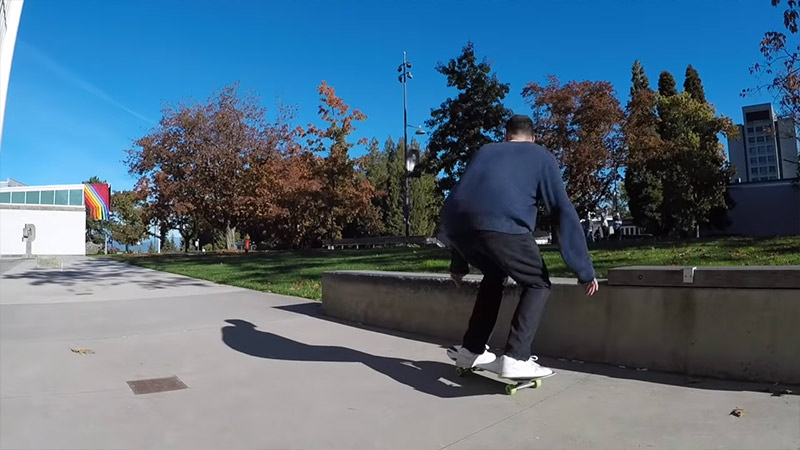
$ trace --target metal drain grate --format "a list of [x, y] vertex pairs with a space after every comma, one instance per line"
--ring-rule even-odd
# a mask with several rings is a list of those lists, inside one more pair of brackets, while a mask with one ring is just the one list
[[188, 387], [176, 376], [172, 376], [172, 377], [127, 381], [127, 383], [135, 395], [149, 394], [176, 390], [187, 389]]

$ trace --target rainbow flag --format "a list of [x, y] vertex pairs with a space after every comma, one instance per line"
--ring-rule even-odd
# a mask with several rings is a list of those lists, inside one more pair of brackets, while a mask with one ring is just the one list
[[109, 220], [110, 204], [110, 188], [108, 184], [84, 184], [85, 204], [89, 209], [92, 218], [96, 220]]

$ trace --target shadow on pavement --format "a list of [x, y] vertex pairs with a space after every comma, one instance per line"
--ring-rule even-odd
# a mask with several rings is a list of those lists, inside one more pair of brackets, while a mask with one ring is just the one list
[[[682, 374], [668, 373], [656, 371], [640, 371], [633, 368], [623, 368], [613, 365], [597, 363], [569, 361], [553, 357], [541, 356], [540, 363], [555, 370], [565, 370], [573, 372], [591, 374], [619, 379], [623, 379], [700, 389], [741, 392], [757, 392], [770, 393], [774, 396], [787, 395], [787, 389], [793, 395], [800, 395], [800, 386], [780, 383], [764, 383], [724, 380], [705, 377], [693, 377]], [[446, 344], [442, 341], [366, 325], [353, 323], [325, 316], [322, 310], [322, 304], [309, 302], [274, 307], [278, 309], [367, 330], [409, 339], [437, 344], [444, 347], [453, 343]]]
[[[87, 259], [65, 266], [63, 270], [47, 269], [34, 269], [12, 274], [3, 274], [3, 279], [20, 280], [26, 281], [33, 286], [52, 285], [67, 287], [85, 283], [94, 283], [100, 286], [116, 286], [126, 284], [135, 284], [142, 288], [153, 290], [184, 286], [214, 286], [210, 283], [204, 283], [192, 278], [171, 275], [161, 272], [149, 273], [144, 269], [122, 263], [106, 261], [99, 259]], [[154, 273], [159, 275], [153, 277]]]
[[695, 377], [682, 374], [653, 371], [642, 371], [630, 368], [611, 365], [585, 362], [577, 362], [548, 357], [542, 357], [541, 363], [556, 370], [566, 370], [591, 374], [619, 379], [623, 379], [676, 386], [719, 391], [756, 392], [770, 393], [774, 396], [791, 395], [800, 395], [800, 387], [779, 383], [768, 383], [735, 381], [702, 377]]
[[258, 330], [253, 323], [238, 319], [230, 319], [225, 321], [231, 325], [221, 328], [223, 342], [232, 349], [251, 356], [268, 359], [290, 361], [360, 363], [418, 391], [442, 398], [448, 398], [497, 394], [503, 393], [503, 384], [480, 376], [461, 378], [455, 376], [453, 365], [434, 361], [413, 361], [404, 359], [374, 355], [345, 347], [305, 344], [276, 334]]

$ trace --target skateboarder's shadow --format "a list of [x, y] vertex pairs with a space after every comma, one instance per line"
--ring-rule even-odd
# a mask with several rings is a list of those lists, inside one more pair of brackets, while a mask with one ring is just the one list
[[495, 394], [502, 393], [501, 386], [487, 379], [478, 376], [465, 380], [455, 376], [453, 365], [434, 361], [410, 361], [403, 359], [373, 355], [345, 347], [306, 344], [272, 333], [257, 330], [254, 324], [241, 319], [228, 319], [227, 323], [232, 324], [221, 329], [223, 342], [231, 348], [245, 354], [261, 358], [286, 361], [360, 363], [399, 382], [425, 393], [445, 398]]

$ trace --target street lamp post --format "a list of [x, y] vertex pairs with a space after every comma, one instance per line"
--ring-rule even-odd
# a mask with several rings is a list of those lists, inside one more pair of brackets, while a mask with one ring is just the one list
[[410, 235], [410, 209], [409, 182], [410, 174], [414, 169], [418, 161], [418, 151], [410, 151], [408, 145], [408, 128], [418, 128], [415, 134], [420, 135], [426, 134], [422, 127], [412, 127], [408, 125], [407, 114], [407, 80], [414, 78], [409, 69], [413, 66], [406, 60], [406, 52], [403, 52], [403, 62], [398, 68], [399, 75], [398, 80], [403, 86], [403, 119], [404, 123], [403, 142], [404, 153], [403, 200], [404, 228], [404, 232], [406, 240]]

